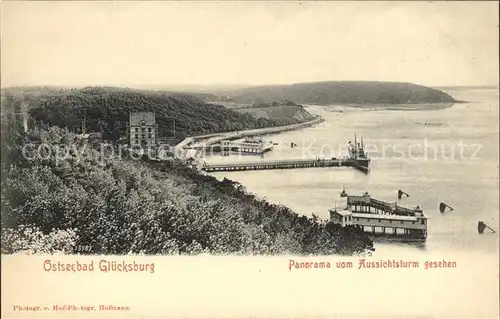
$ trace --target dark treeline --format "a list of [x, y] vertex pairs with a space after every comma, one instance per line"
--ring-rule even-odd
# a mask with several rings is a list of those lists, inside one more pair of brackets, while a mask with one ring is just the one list
[[155, 112], [161, 138], [174, 136], [174, 120], [175, 122], [175, 132], [182, 137], [217, 132], [235, 131], [247, 129], [293, 124], [301, 121], [297, 119], [275, 119], [255, 118], [248, 114], [242, 114], [228, 109], [222, 106], [203, 102], [201, 98], [195, 95], [175, 93], [102, 87], [89, 87], [84, 89], [38, 90], [13, 90], [4, 92], [2, 107], [14, 108], [20, 105], [29, 110], [32, 117], [38, 122], [42, 122], [49, 126], [67, 127], [71, 132], [78, 132], [81, 128], [83, 119], [85, 118], [87, 131], [102, 132], [105, 139], [116, 140], [125, 135], [130, 112]]
[[[205, 176], [177, 161], [153, 162], [147, 160], [115, 159], [104, 160], [94, 148], [76, 134], [52, 126], [48, 130], [36, 128], [25, 133], [12, 132], [2, 138], [2, 152], [9, 152], [2, 159], [1, 217], [3, 253], [27, 252], [36, 253], [74, 253], [80, 251], [91, 254], [197, 254], [201, 253], [220, 254], [362, 254], [373, 250], [373, 243], [358, 229], [350, 227], [343, 228], [315, 217], [300, 216], [283, 206], [273, 205], [246, 192], [243, 186], [229, 180], [219, 181], [210, 176]], [[49, 145], [37, 157], [32, 147], [22, 156], [22, 146], [30, 143], [34, 145]], [[74, 145], [73, 151], [66, 156], [55, 157], [55, 150], [62, 145]]]

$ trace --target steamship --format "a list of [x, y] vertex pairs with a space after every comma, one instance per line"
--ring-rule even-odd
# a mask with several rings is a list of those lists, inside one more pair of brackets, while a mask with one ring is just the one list
[[353, 164], [356, 168], [361, 170], [365, 172], [368, 172], [370, 168], [370, 160], [364, 150], [364, 146], [363, 139], [362, 137], [360, 142], [357, 141], [357, 138], [355, 134], [354, 143], [348, 142], [349, 157], [353, 162]]

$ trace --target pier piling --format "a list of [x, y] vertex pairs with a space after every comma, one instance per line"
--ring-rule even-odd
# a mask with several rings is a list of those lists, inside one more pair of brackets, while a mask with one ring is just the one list
[[496, 232], [490, 227], [486, 225], [483, 221], [479, 221], [478, 224], [478, 232], [479, 234], [483, 234], [485, 229], [486, 229], [486, 228], [490, 230], [494, 233]]
[[449, 207], [450, 211], [454, 210], [453, 208], [446, 204], [442, 202], [441, 202], [439, 206], [439, 209], [441, 213], [444, 213], [447, 207], [448, 209]]
[[404, 194], [407, 198], [408, 197], [411, 196], [407, 193], [402, 191], [403, 190], [398, 190], [398, 199], [401, 199]]

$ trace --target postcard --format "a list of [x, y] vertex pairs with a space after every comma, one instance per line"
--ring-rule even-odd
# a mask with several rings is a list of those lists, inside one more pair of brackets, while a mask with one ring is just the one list
[[5, 1], [1, 2], [1, 258], [2, 318], [444, 318], [499, 319], [499, 2], [249, 1]]

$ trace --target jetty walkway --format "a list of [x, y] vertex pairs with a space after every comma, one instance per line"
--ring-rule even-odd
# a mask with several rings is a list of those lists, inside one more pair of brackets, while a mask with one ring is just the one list
[[237, 163], [205, 164], [201, 165], [200, 169], [207, 172], [238, 171], [258, 170], [281, 169], [310, 168], [315, 167], [355, 167], [354, 162], [356, 160], [346, 157], [341, 158], [323, 159], [301, 159], [281, 160], [269, 161], [247, 162]]

